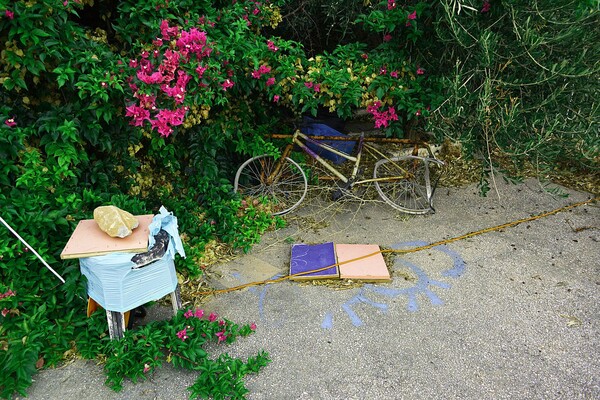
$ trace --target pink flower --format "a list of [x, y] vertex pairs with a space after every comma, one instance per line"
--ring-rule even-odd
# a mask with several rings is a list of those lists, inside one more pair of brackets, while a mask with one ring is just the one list
[[426, 72], [425, 71], [423, 68], [419, 67], [418, 67], [416, 71], [417, 75], [422, 75]]
[[260, 72], [257, 70], [253, 70], [252, 75], [251, 73], [252, 78], [257, 79], [259, 79], [261, 76]]
[[383, 40], [384, 42], [388, 42], [391, 41], [392, 37], [392, 35], [388, 33], [384, 35]]
[[148, 373], [146, 372], [150, 371], [150, 367], [146, 362], [144, 365], [143, 373]]
[[161, 136], [168, 137], [173, 131], [173, 130], [165, 121], [157, 120], [150, 120], [150, 121], [152, 128], [157, 130]]
[[224, 320], [220, 320], [218, 323], [219, 326], [223, 326], [225, 325], [225, 321]]
[[161, 32], [165, 40], [170, 40], [171, 37], [176, 37], [178, 34], [178, 27], [169, 27], [168, 21], [166, 20], [162, 20], [160, 26]]
[[412, 26], [411, 22], [409, 21], [407, 21], [405, 25], [407, 27], [408, 27]]
[[137, 75], [138, 79], [147, 84], [158, 84], [162, 83], [164, 80], [164, 78], [160, 71], [155, 72], [150, 75], [148, 75], [145, 71], [141, 70], [138, 70]]
[[364, 53], [362, 55], [361, 53], [361, 58], [363, 58], [365, 60], [369, 59], [368, 58], [368, 54]]
[[195, 315], [194, 314], [191, 309], [189, 309], [184, 313], [184, 317], [187, 319], [188, 319]]
[[417, 14], [416, 10], [414, 11], [412, 12], [414, 13], [409, 14], [407, 18], [409, 19], [407, 20], [416, 20], [417, 16]]
[[255, 331], [257, 328], [256, 324], [254, 322], [250, 324], [250, 329], [253, 331]]
[[211, 313], [208, 318], [208, 319], [210, 322], [214, 322], [218, 317], [217, 314], [213, 313]]
[[126, 107], [126, 117], [134, 118], [130, 123], [131, 125], [136, 126], [143, 126], [144, 121], [150, 119], [150, 112], [146, 109], [135, 104]]
[[274, 52], [277, 52], [279, 49], [274, 43], [273, 41], [269, 40], [267, 40], [267, 43], [268, 49]]
[[256, 15], [260, 13], [260, 10], [257, 8], [256, 7], [253, 11], [253, 14]]
[[6, 10], [5, 13], [5, 15], [8, 19], [13, 20], [14, 18], [14, 12], [10, 11], [11, 10]]
[[188, 338], [187, 333], [187, 328], [184, 328], [184, 329], [180, 331], [176, 334], [178, 338], [179, 338], [183, 341]]
[[139, 105], [143, 108], [148, 109], [154, 109], [155, 107], [156, 96], [153, 96], [149, 94], [143, 94], [141, 95], [135, 92], [134, 97], [135, 97], [139, 99], [140, 103]]
[[8, 297], [14, 296], [17, 294], [10, 289], [5, 293], [0, 294], [0, 299]]
[[217, 332], [216, 335], [218, 339], [218, 343], [220, 343], [226, 340], [227, 336], [225, 332], [226, 331], [221, 331], [223, 332]]
[[379, 71], [380, 76], [381, 75], [385, 75], [387, 74], [387, 70], [386, 70], [385, 66], [382, 66]]
[[392, 71], [390, 74], [390, 76], [394, 78], [398, 78], [399, 74], [398, 76], [398, 71]]
[[416, 111], [415, 114], [417, 116], [421, 116], [421, 110], [420, 109]]
[[138, 66], [138, 61], [133, 59], [132, 58], [129, 62], [129, 67], [133, 68], [137, 68]]
[[315, 92], [320, 92], [320, 84], [314, 84], [313, 88]]
[[391, 120], [397, 121], [398, 119], [398, 117], [396, 113], [394, 108], [393, 107], [389, 107], [387, 112], [388, 114], [388, 119]]
[[204, 310], [200, 309], [196, 309], [194, 316], [199, 319], [203, 317], [204, 313]]
[[203, 66], [199, 65], [196, 69], [195, 71], [197, 72], [199, 78], [202, 78], [204, 73], [207, 69], [208, 68], [207, 66]]
[[14, 118], [10, 118], [6, 120], [5, 121], [5, 125], [7, 125], [9, 127], [13, 127], [17, 125], [15, 121], [14, 122]]
[[4, 308], [1, 313], [3, 317], [7, 317], [6, 316], [9, 312], [10, 311], [6, 308]]
[[234, 86], [234, 81], [233, 83], [230, 79], [226, 79], [221, 85], [224, 91], [226, 91], [230, 88]]
[[367, 107], [367, 111], [370, 113], [374, 114], [378, 109], [381, 105], [381, 102], [377, 101], [374, 102], [374, 103]]
[[261, 65], [258, 70], [258, 71], [261, 75], [264, 74], [269, 73], [271, 71], [271, 67], [265, 65]]
[[394, 0], [388, 0], [388, 10], [391, 10], [395, 8], [396, 6], [396, 4]]
[[313, 83], [311, 82], [304, 82], [305, 87], [311, 89], [309, 88], [313, 88]]
[[483, 6], [480, 12], [483, 13], [487, 13], [491, 9], [491, 5], [488, 0], [484, 0], [483, 5]]
[[172, 126], [177, 126], [182, 124], [184, 119], [185, 114], [187, 110], [187, 107], [181, 107], [174, 111], [165, 109], [160, 110], [156, 115], [157, 119], [155, 120], [150, 120], [152, 128], [157, 130], [162, 136], [168, 137], [173, 131]]
[[379, 107], [381, 106], [381, 103], [377, 101], [367, 108], [367, 111], [372, 114], [375, 121], [375, 127], [377, 128], [384, 127], [388, 127], [390, 121], [397, 121], [398, 117], [393, 107], [389, 107], [387, 111], [379, 111]]
[[273, 98], [273, 102], [278, 102], [280, 98], [280, 96], [278, 95], [274, 95]]
[[275, 78], [273, 77], [271, 77], [267, 79], [266, 84], [268, 86], [273, 86], [271, 85], [275, 84]]

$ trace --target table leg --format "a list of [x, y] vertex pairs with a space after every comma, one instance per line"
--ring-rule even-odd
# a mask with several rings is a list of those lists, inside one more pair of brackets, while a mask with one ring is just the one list
[[126, 328], [125, 321], [124, 313], [106, 310], [107, 319], [109, 330], [109, 334], [111, 339], [119, 339], [123, 337]]
[[174, 315], [176, 315], [178, 311], [182, 308], [182, 304], [179, 285], [177, 285], [175, 291], [171, 293], [171, 298]]

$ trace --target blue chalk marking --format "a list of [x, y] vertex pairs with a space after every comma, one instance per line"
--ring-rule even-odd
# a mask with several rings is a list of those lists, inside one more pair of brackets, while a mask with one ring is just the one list
[[388, 311], [388, 307], [386, 304], [380, 303], [375, 302], [363, 296], [361, 290], [361, 293], [360, 293], [356, 296], [358, 300], [364, 303], [372, 306], [376, 308], [378, 308], [384, 312]]
[[327, 329], [329, 330], [333, 328], [333, 314], [330, 312], [328, 312], [325, 316], [321, 325], [321, 326], [323, 329]]
[[429, 299], [432, 305], [437, 306], [445, 304], [436, 294], [429, 289], [430, 286], [436, 286], [447, 290], [451, 285], [445, 282], [437, 281], [429, 278], [425, 272], [414, 264], [404, 260], [398, 260], [403, 264], [410, 268], [417, 276], [418, 279], [416, 284], [412, 287], [404, 289], [398, 289], [398, 294], [405, 294], [408, 298], [408, 303], [407, 307], [408, 311], [413, 312], [417, 311], [419, 308], [417, 299], [417, 295], [421, 293], [425, 294]]
[[466, 268], [466, 263], [458, 253], [450, 249], [445, 245], [441, 245], [434, 248], [443, 252], [452, 258], [453, 262], [453, 268], [447, 270], [442, 272], [442, 276], [450, 277], [455, 278], [459, 278], [464, 272]]
[[385, 296], [393, 298], [401, 294], [403, 294], [406, 289], [399, 289], [376, 286], [371, 284], [368, 285], [365, 285], [365, 289], [366, 288], [376, 293], [381, 294]]
[[379, 303], [369, 299], [363, 295], [365, 292], [365, 288], [362, 288], [355, 296], [342, 305], [342, 307], [349, 317], [354, 326], [360, 326], [364, 324], [361, 319], [352, 308], [352, 306], [358, 303], [363, 303], [379, 309], [385, 313], [388, 309], [388, 305], [383, 303]]
[[353, 325], [356, 327], [363, 325], [363, 323], [359, 316], [354, 312], [350, 306], [352, 303], [353, 298], [350, 301], [342, 305], [342, 307], [348, 315]]

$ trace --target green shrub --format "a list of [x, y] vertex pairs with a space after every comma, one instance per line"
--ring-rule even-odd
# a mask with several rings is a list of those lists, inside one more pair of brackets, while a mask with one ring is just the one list
[[429, 50], [442, 49], [432, 63], [447, 90], [447, 98], [434, 114], [429, 126], [440, 138], [448, 137], [461, 142], [469, 154], [477, 156], [486, 161], [488, 171], [505, 167], [507, 159], [521, 168], [528, 159], [541, 174], [560, 168], [572, 168], [589, 173], [597, 173], [600, 158], [599, 109], [594, 97], [598, 90], [597, 76], [600, 71], [600, 36], [596, 28], [600, 22], [600, 13], [594, 1], [572, 1], [559, 3], [552, 1], [464, 1], [459, 9], [457, 1], [444, 0], [437, 3], [434, 8], [436, 35], [439, 39]]

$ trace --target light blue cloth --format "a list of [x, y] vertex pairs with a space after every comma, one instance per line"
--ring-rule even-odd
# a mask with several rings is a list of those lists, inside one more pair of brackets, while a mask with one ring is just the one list
[[179, 236], [178, 229], [177, 218], [163, 206], [160, 207], [159, 214], [154, 216], [152, 221], [149, 225], [149, 248], [153, 248], [155, 240], [154, 236], [162, 229], [169, 233], [170, 237], [169, 245], [167, 251], [173, 259], [176, 251], [182, 258], [186, 258], [183, 245]]
[[154, 245], [154, 236], [163, 228], [170, 236], [169, 245], [165, 254], [161, 259], [138, 269], [133, 269], [137, 265], [130, 260], [137, 253], [114, 253], [106, 255], [80, 259], [80, 271], [88, 278], [87, 289], [88, 295], [107, 310], [121, 312], [125, 312], [151, 301], [156, 300], [174, 291], [177, 286], [177, 278], [174, 265], [174, 257], [176, 252], [185, 258], [185, 252], [178, 232], [177, 219], [162, 206], [159, 214], [155, 215], [149, 226], [149, 249]]

